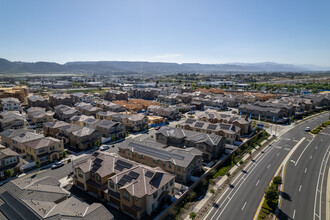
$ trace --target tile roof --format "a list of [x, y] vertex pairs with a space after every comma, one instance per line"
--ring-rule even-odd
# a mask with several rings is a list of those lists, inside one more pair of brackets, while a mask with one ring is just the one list
[[52, 137], [45, 137], [35, 140], [30, 141], [25, 143], [25, 145], [31, 148], [36, 149], [37, 149], [53, 145], [54, 143], [58, 143], [61, 141], [57, 139]]

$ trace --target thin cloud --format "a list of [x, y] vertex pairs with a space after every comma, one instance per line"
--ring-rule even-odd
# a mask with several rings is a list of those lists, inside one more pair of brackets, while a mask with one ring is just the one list
[[177, 58], [182, 56], [182, 54], [176, 54], [166, 53], [164, 54], [163, 54], [155, 56], [156, 59], [170, 59]]

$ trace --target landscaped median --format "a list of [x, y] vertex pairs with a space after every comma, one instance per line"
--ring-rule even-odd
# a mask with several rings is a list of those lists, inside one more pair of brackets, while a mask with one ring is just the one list
[[[317, 134], [325, 128], [330, 125], [330, 121], [329, 119], [329, 121], [323, 123], [317, 127], [312, 130], [311, 131], [312, 134]], [[330, 116], [329, 118], [330, 119]]]
[[258, 218], [258, 220], [267, 219], [271, 219], [275, 213], [276, 209], [278, 205], [279, 194], [280, 192], [279, 187], [282, 183], [282, 177], [280, 176], [275, 176], [272, 181], [270, 185], [265, 189], [264, 194], [264, 199]]

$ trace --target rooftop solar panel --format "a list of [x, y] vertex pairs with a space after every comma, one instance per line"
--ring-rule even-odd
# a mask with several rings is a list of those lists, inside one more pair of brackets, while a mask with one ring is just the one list
[[195, 120], [193, 119], [187, 119], [185, 123], [187, 124], [191, 124], [195, 122]]
[[137, 179], [138, 178], [140, 174], [133, 171], [131, 171], [131, 173], [130, 171], [128, 175], [134, 179]]
[[195, 125], [195, 127], [199, 127], [199, 128], [203, 127], [204, 123], [200, 122], [197, 122]]
[[145, 177], [146, 176], [150, 178], [154, 175], [154, 173], [150, 171], [148, 171], [145, 173]]
[[102, 159], [98, 158], [97, 158], [94, 160], [94, 164], [100, 164], [104, 161]]
[[117, 164], [118, 165], [115, 165], [114, 169], [121, 171], [125, 168], [124, 167]]
[[227, 124], [220, 124], [220, 128], [223, 130], [227, 130], [230, 129], [231, 125]]
[[147, 154], [156, 157], [166, 160], [170, 160], [172, 158], [180, 160], [183, 160], [184, 158], [183, 156], [175, 154], [159, 149], [155, 148], [151, 148], [151, 147], [145, 145], [141, 145], [136, 143], [131, 142], [130, 144], [129, 142], [129, 146], [131, 146], [135, 148], [134, 150], [144, 154]]
[[208, 125], [207, 129], [214, 130], [216, 129], [217, 125], [213, 124], [209, 124], [211, 125]]
[[92, 156], [97, 157], [99, 154], [99, 152], [94, 152]]
[[117, 160], [116, 163], [116, 165], [119, 165], [127, 169], [130, 169], [133, 165], [132, 164], [121, 160]]

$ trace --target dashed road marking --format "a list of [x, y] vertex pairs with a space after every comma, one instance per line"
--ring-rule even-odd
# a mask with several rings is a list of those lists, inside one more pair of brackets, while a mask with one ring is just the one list
[[299, 189], [299, 193], [301, 191], [302, 185], [300, 185]]
[[248, 202], [245, 202], [241, 210], [242, 212], [245, 207], [247, 203]]
[[307, 172], [307, 168], [306, 167], [304, 173], [306, 173]]
[[259, 184], [260, 180], [258, 180], [256, 184], [256, 186]]

